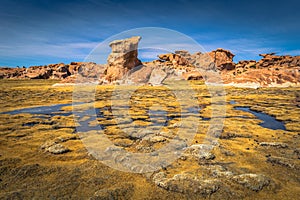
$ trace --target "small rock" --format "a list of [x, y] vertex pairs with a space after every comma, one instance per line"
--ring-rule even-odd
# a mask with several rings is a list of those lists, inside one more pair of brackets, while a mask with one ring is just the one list
[[240, 138], [252, 138], [252, 136], [248, 134], [239, 134], [227, 132], [223, 133], [222, 133], [219, 138], [221, 139], [225, 139]]
[[162, 142], [166, 141], [166, 138], [162, 136], [152, 136], [146, 139], [148, 140], [148, 141], [152, 143], [155, 143]]
[[288, 145], [284, 143], [274, 142], [262, 142], [261, 141], [260, 146], [270, 146], [278, 148], [288, 148]]
[[57, 144], [57, 142], [50, 140], [52, 141], [46, 141], [41, 147], [41, 149], [45, 149], [50, 147], [56, 144]]
[[183, 125], [179, 122], [175, 122], [177, 123], [172, 124], [168, 127], [173, 128], [181, 127]]
[[266, 177], [264, 175], [258, 174], [254, 174], [248, 173], [250, 174], [243, 174], [235, 176], [232, 179], [245, 187], [254, 191], [259, 191], [263, 189], [263, 187], [267, 186], [270, 184], [270, 180]]
[[187, 160], [187, 156], [183, 155], [180, 155], [179, 159], [184, 161]]
[[234, 172], [229, 171], [224, 167], [220, 165], [212, 165], [214, 166], [209, 166], [209, 170], [211, 171], [213, 176], [216, 177], [226, 177], [228, 179], [232, 178], [234, 174], [232, 173]]
[[72, 134], [74, 135], [70, 135], [58, 137], [55, 139], [55, 142], [58, 142], [56, 143], [61, 142], [65, 142], [69, 140], [77, 140], [78, 139], [76, 135]]
[[45, 149], [50, 147], [54, 145], [59, 143], [68, 141], [69, 140], [74, 140], [78, 139], [76, 135], [68, 135], [64, 136], [58, 137], [53, 140], [46, 141], [42, 146], [41, 144], [41, 149]]
[[153, 176], [153, 180], [155, 184], [159, 186], [164, 188], [166, 187], [165, 182], [167, 180], [166, 175], [166, 173], [162, 172], [160, 172], [158, 173]]
[[55, 144], [45, 149], [47, 151], [54, 154], [62, 154], [70, 151], [68, 148], [63, 146], [64, 145], [59, 144]]
[[196, 177], [186, 174], [177, 174], [175, 175], [171, 178], [166, 178], [166, 174], [162, 172], [160, 172], [153, 177], [153, 180], [155, 184], [167, 190], [177, 192], [188, 194], [194, 193], [196, 194], [200, 194], [204, 196], [206, 196], [210, 195], [215, 192], [219, 189], [219, 183], [216, 179], [212, 179], [200, 180]]
[[142, 152], [145, 153], [149, 153], [155, 151], [155, 149], [154, 148], [150, 146], [145, 146], [140, 144], [136, 146], [136, 148], [137, 150]]
[[213, 147], [210, 145], [200, 144], [196, 144], [191, 146], [187, 148], [184, 154], [188, 156], [191, 155], [195, 158], [201, 160], [212, 160], [216, 157], [215, 156], [214, 154], [209, 151], [211, 151]]
[[159, 133], [161, 134], [160, 135], [164, 137], [169, 138], [169, 139], [174, 137], [175, 136], [171, 133], [173, 132], [167, 131], [163, 131]]
[[289, 160], [285, 158], [279, 157], [271, 156], [267, 158], [267, 162], [269, 162], [273, 164], [281, 165], [286, 167], [293, 168], [291, 169], [295, 168], [294, 164], [289, 163]]
[[201, 153], [198, 158], [201, 159], [208, 160], [212, 160], [216, 157], [215, 156], [213, 153], [209, 152], [203, 152], [205, 153]]
[[228, 150], [222, 150], [221, 152], [226, 156], [234, 156], [236, 155], [232, 152]]
[[298, 148], [294, 150], [294, 152], [298, 157], [300, 160], [300, 148]]

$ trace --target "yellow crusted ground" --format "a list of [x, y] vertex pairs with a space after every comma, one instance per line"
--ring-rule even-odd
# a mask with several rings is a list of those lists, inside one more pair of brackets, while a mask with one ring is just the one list
[[[178, 159], [168, 166], [154, 173], [140, 174], [119, 171], [108, 167], [93, 157], [86, 149], [75, 129], [78, 124], [74, 119], [73, 115], [39, 118], [30, 114], [0, 114], [0, 199], [54, 198], [65, 199], [73, 198], [78, 199], [90, 198], [95, 199], [203, 199], [207, 198], [216, 199], [297, 199], [300, 189], [299, 141], [300, 133], [300, 108], [294, 104], [295, 96], [300, 93], [300, 88], [273, 88], [253, 89], [225, 88], [226, 96], [223, 100], [222, 94], [211, 100], [212, 93], [221, 91], [210, 91], [206, 86], [193, 81], [190, 86], [178, 84], [177, 90], [184, 94], [193, 88], [201, 111], [192, 115], [187, 110], [194, 105], [195, 99], [186, 99], [181, 103], [169, 87], [149, 87], [97, 86], [95, 98], [96, 102], [82, 104], [78, 106], [79, 110], [94, 106], [104, 112], [96, 120], [90, 122], [90, 127], [99, 124], [106, 126], [104, 133], [114, 144], [132, 153], [152, 152], [161, 148], [179, 135], [179, 129], [184, 132], [189, 132], [191, 127], [197, 119], [199, 123], [191, 144], [201, 144], [210, 139], [215, 139], [218, 135], [216, 126], [210, 127], [212, 114], [217, 118], [224, 115], [224, 122], [220, 137], [211, 152], [215, 158], [200, 160], [192, 156]], [[51, 87], [56, 81], [44, 80], [0, 80], [0, 111], [4, 112], [28, 107], [66, 103], [72, 103], [73, 86], [57, 87]], [[192, 187], [183, 182], [175, 182], [176, 187], [169, 186], [165, 188], [156, 184], [153, 177], [159, 172], [164, 172], [169, 180], [177, 174], [188, 174], [198, 180], [215, 180], [218, 186], [217, 190], [208, 194], [199, 192], [192, 193], [184, 187]], [[271, 130], [259, 126], [260, 120], [250, 113], [235, 110], [233, 106], [249, 106], [253, 110], [265, 112], [284, 122], [287, 130]], [[253, 191], [243, 183], [236, 183], [233, 175], [223, 176], [215, 175], [218, 168], [223, 168], [223, 172], [231, 172], [235, 175], [250, 174], [262, 174], [270, 181], [258, 191]], [[169, 123], [160, 127], [156, 127], [165, 120], [159, 118], [155, 121], [150, 121], [148, 109], [157, 110], [164, 110], [170, 118]], [[150, 126], [157, 130], [156, 137], [139, 138], [127, 135], [143, 127], [147, 130]], [[116, 90], [134, 90], [129, 100], [121, 97], [112, 103], [110, 99]], [[60, 144], [70, 151], [60, 154], [54, 154], [46, 151], [47, 144]], [[121, 124], [110, 108], [113, 106], [120, 108], [120, 114], [127, 114], [127, 118], [123, 118]], [[262, 146], [263, 142], [270, 143], [283, 144], [283, 146]], [[72, 110], [72, 106], [67, 106], [62, 109], [68, 112]], [[226, 103], [224, 107], [217, 105], [224, 100]], [[89, 86], [78, 89], [82, 91], [87, 91]], [[228, 104], [233, 99], [237, 104]], [[211, 127], [212, 135], [207, 134]], [[90, 118], [86, 116], [82, 121]]]

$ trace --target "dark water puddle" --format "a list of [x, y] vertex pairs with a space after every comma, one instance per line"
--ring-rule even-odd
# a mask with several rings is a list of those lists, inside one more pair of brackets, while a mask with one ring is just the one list
[[[81, 125], [76, 127], [76, 132], [86, 132], [94, 130], [96, 131], [98, 130], [102, 130], [106, 127], [102, 126], [104, 125], [98, 124], [94, 126], [92, 126], [91, 127], [90, 122], [98, 120], [97, 119], [97, 117], [101, 118], [105, 117], [103, 116], [103, 112], [98, 108], [92, 108], [82, 111], [75, 112], [76, 116], [79, 116], [78, 124]], [[91, 118], [84, 120], [79, 120], [86, 116], [88, 116]]]
[[208, 121], [212, 119], [208, 117], [207, 117], [202, 117], [201, 119], [205, 121]]
[[37, 122], [27, 122], [29, 123], [24, 123], [22, 126], [32, 127], [37, 124], [39, 123]]
[[[43, 118], [52, 117], [57, 115], [64, 116], [68, 116], [73, 114], [73, 111], [63, 111], [61, 107], [67, 106], [71, 106], [75, 104], [69, 103], [67, 104], [58, 104], [47, 106], [42, 106], [20, 109], [2, 113], [5, 114], [13, 114], [28, 113], [34, 115], [38, 118]], [[148, 110], [148, 114], [152, 123], [152, 126], [167, 126], [170, 121], [176, 118], [180, 118], [185, 117], [192, 115], [198, 115], [201, 109], [198, 107], [190, 107], [181, 113], [169, 113], [164, 110]], [[90, 116], [90, 118], [84, 121], [80, 121], [80, 126], [76, 129], [81, 132], [85, 132], [91, 130], [96, 130], [103, 129], [106, 127], [103, 125], [90, 126], [90, 122], [98, 119], [96, 118], [101, 118], [106, 120], [110, 120], [116, 117], [118, 118], [123, 116], [104, 116], [104, 111], [112, 111], [112, 107], [105, 107], [101, 108], [93, 108], [82, 111], [75, 112], [81, 118], [85, 116]], [[264, 121], [258, 125], [263, 127], [275, 130], [277, 129], [286, 130], [283, 122], [277, 120], [273, 117], [264, 113], [251, 110], [249, 107], [242, 107], [238, 106], [233, 109], [244, 111], [255, 115], [259, 119]], [[129, 109], [129, 106], [116, 106], [118, 107], [113, 107], [113, 109]], [[33, 126], [37, 123], [31, 122], [23, 124], [23, 126]], [[233, 104], [237, 104], [233, 99], [228, 103]], [[245, 116], [233, 116], [232, 118], [236, 117], [243, 118], [248, 118]], [[211, 118], [201, 118], [205, 121], [211, 120]], [[82, 104], [84, 103], [77, 103], [74, 105]]]
[[195, 107], [188, 107], [187, 110], [189, 113], [198, 114], [199, 114], [199, 113], [201, 110], [201, 108], [197, 106], [193, 106]]
[[[72, 106], [72, 104], [56, 104], [54, 105], [46, 106], [42, 106], [27, 108], [10, 111], [2, 113], [3, 114], [10, 114], [12, 115], [24, 113], [28, 113], [33, 115], [46, 115], [51, 116], [51, 117], [55, 115], [68, 116], [72, 114], [72, 110], [71, 112], [65, 112], [60, 109], [65, 106]], [[42, 117], [44, 116], [40, 116]]]
[[261, 126], [265, 128], [268, 128], [274, 130], [280, 129], [282, 130], [286, 130], [286, 127], [285, 127], [283, 122], [277, 120], [273, 117], [269, 115], [262, 112], [259, 112], [251, 110], [249, 107], [235, 107], [235, 110], [239, 110], [243, 111], [248, 112], [254, 115], [259, 119], [263, 121], [263, 122], [259, 124]]
[[229, 103], [232, 104], [236, 104], [236, 101], [232, 100], [231, 99]]
[[[248, 107], [237, 106], [233, 108], [236, 110], [240, 110], [246, 112], [248, 112], [254, 115], [259, 119], [263, 121], [263, 122], [259, 124], [261, 126], [265, 128], [268, 128], [274, 130], [280, 129], [281, 130], [286, 130], [286, 127], [285, 127], [283, 122], [276, 120], [277, 119], [265, 113], [252, 110]], [[229, 103], [233, 105], [233, 104], [237, 104], [237, 102], [233, 100], [232, 99]], [[247, 118], [249, 117], [243, 116], [238, 116], [236, 117], [243, 118]]]
[[[35, 118], [39, 118], [46, 119], [50, 117], [57, 116], [69, 116], [73, 114], [73, 111], [63, 111], [62, 108], [66, 106], [78, 105], [84, 103], [78, 103], [72, 104], [74, 103], [70, 103], [66, 104], [58, 104], [47, 106], [42, 106], [27, 108], [4, 112], [1, 114], [10, 114], [12, 115], [24, 113], [28, 113], [34, 115]], [[103, 117], [103, 113], [99, 111], [101, 110], [97, 109], [93, 110], [77, 111], [77, 115], [79, 112], [81, 117], [86, 116], [91, 116], [91, 118], [87, 120], [83, 121], [80, 122], [80, 126], [76, 128], [77, 131], [84, 132], [92, 130], [99, 130], [99, 128], [104, 128], [104, 127], [100, 125], [94, 126], [90, 126], [90, 122], [96, 119], [96, 116], [99, 117]], [[27, 122], [29, 123], [24, 123], [23, 126], [32, 127], [37, 124], [39, 123], [37, 122]], [[93, 115], [93, 112], [94, 114], [96, 110], [97, 115]]]

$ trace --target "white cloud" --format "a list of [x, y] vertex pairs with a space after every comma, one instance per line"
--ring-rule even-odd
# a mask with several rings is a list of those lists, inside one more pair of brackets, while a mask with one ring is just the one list
[[5, 56], [10, 57], [43, 56], [49, 56], [61, 58], [83, 57], [83, 58], [92, 50], [96, 47], [98, 43], [94, 42], [81, 42], [80, 43], [76, 43], [54, 44], [47, 44], [47, 43], [31, 45], [20, 45], [12, 46], [4, 45], [0, 46], [0, 55], [4, 57]]

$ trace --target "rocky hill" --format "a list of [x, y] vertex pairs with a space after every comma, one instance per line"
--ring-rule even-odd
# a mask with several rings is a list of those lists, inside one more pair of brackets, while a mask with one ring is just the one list
[[211, 52], [205, 53], [198, 52], [191, 54], [187, 51], [181, 50], [166, 54], [159, 55], [157, 60], [142, 63], [138, 58], [138, 44], [141, 39], [138, 35], [134, 37], [110, 42], [112, 51], [107, 60], [107, 64], [101, 64], [81, 62], [72, 62], [68, 64], [61, 63], [42, 66], [32, 66], [28, 68], [0, 68], [0, 79], [59, 79], [63, 84], [68, 83], [93, 81], [102, 84], [140, 84], [160, 85], [166, 79], [181, 80], [204, 80], [208, 83], [222, 83], [216, 80], [216, 75], [222, 77], [222, 82], [229, 85], [245, 87], [292, 86], [297, 86], [300, 82], [300, 56], [278, 56], [273, 53], [267, 54], [261, 54], [262, 59], [258, 61], [252, 60], [240, 61], [234, 64], [233, 59], [234, 55], [230, 51], [219, 48]]

